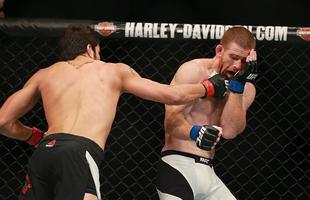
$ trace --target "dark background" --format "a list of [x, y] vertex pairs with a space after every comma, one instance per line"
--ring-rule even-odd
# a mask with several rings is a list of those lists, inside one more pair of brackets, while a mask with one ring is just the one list
[[295, 0], [290, 1], [286, 0], [282, 1], [278, 0], [262, 0], [258, 1], [242, 0], [220, 1], [200, 0], [182, 1], [160, 0], [146, 1], [148, 0], [129, 0], [125, 1], [117, 0], [89, 0], [85, 1], [69, 0], [6, 0], [4, 9], [7, 17], [40, 18], [84, 19], [118, 21], [133, 21], [156, 22], [193, 23], [215, 23], [219, 24], [262, 25], [310, 26], [310, 1], [304, 0]]
[[[246, 130], [239, 136], [233, 140], [221, 140], [217, 147], [216, 156], [214, 160], [215, 171], [221, 179], [239, 200], [310, 200], [310, 94], [310, 47], [309, 42], [292, 43], [284, 42], [258, 42], [257, 48], [260, 73], [256, 83], [257, 89], [257, 96], [249, 110]], [[164, 139], [163, 121], [164, 109], [162, 104], [144, 100], [129, 94], [123, 94], [120, 99], [115, 120], [107, 143], [103, 162], [100, 167], [101, 179], [101, 192], [105, 200], [159, 200], [155, 188], [157, 165]], [[102, 41], [101, 50], [102, 59], [111, 62], [123, 62], [133, 67], [141, 76], [164, 83], [169, 83], [178, 66], [188, 60], [200, 57], [212, 57], [216, 41], [147, 39], [106, 38]], [[21, 87], [31, 75], [39, 69], [50, 65], [58, 60], [57, 53], [57, 38], [38, 37], [34, 36], [24, 37], [9, 36], [0, 31], [0, 99], [1, 103], [11, 94]], [[24, 142], [10, 139], [0, 134], [0, 200], [16, 200], [24, 181], [27, 162], [34, 149]], [[46, 131], [46, 123], [41, 104], [37, 106], [20, 120], [26, 124]], [[19, 25], [27, 28], [25, 21]]]
[[[300, 44], [276, 43], [259, 43], [258, 48], [261, 73], [257, 83], [258, 95], [248, 113], [248, 123], [245, 132], [233, 141], [222, 140], [218, 147], [215, 163], [215, 169], [218, 175], [239, 200], [275, 200], [279, 199], [296, 200], [310, 200], [310, 194], [310, 146], [310, 123], [310, 95], [310, 51], [309, 42]], [[122, 2], [118, 0], [111, 1], [95, 0], [82, 1], [64, 0], [5, 0], [5, 12], [7, 17], [30, 18], [86, 19], [108, 21], [136, 21], [161, 22], [257, 25], [310, 26], [309, 2], [293, 0], [289, 3], [282, 1], [222, 1], [212, 2], [207, 0], [182, 2], [172, 1], [145, 1], [139, 0]], [[107, 146], [104, 163], [101, 167], [101, 191], [105, 199], [140, 200], [158, 200], [155, 185], [156, 167], [163, 141], [163, 105], [139, 99], [130, 95], [123, 95], [120, 100], [117, 114]], [[214, 43], [185, 40], [143, 40], [122, 38], [124, 39], [105, 39], [102, 46], [102, 58], [112, 62], [124, 62], [135, 68], [142, 76], [167, 84], [180, 63], [199, 57], [209, 57], [213, 55]], [[56, 50], [57, 44], [55, 38], [39, 38], [33, 37], [23, 38], [13, 37], [0, 33], [0, 81], [1, 85], [0, 102], [2, 103], [7, 96], [22, 86], [32, 73], [41, 68], [49, 65], [57, 60]], [[1, 136], [0, 149], [0, 200], [15, 200], [22, 187], [25, 173], [24, 168], [33, 149], [24, 143]], [[28, 123], [42, 129], [46, 128], [41, 105], [22, 119]]]

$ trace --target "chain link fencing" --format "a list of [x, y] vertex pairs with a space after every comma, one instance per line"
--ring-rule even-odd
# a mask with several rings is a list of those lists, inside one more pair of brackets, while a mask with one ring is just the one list
[[[293, 199], [304, 200], [310, 199], [310, 140], [310, 45], [306, 43], [295, 44], [278, 42], [268, 43], [258, 43], [257, 47], [260, 75], [257, 82], [257, 97], [248, 112], [248, 122], [245, 132], [233, 140], [222, 140], [217, 146], [217, 151], [215, 159], [215, 170], [218, 175], [238, 199], [257, 200], [266, 199], [271, 200], [280, 199], [289, 200]], [[121, 96], [114, 124], [108, 140], [104, 163], [100, 167], [101, 191], [104, 199], [144, 200], [148, 199], [159, 200], [155, 188], [156, 167], [163, 144], [164, 134], [163, 126], [164, 106], [158, 103], [144, 100], [129, 94], [125, 94]], [[169, 83], [180, 64], [192, 59], [202, 57], [210, 57], [214, 55], [215, 41], [141, 39], [106, 38], [101, 40], [101, 54], [102, 60], [112, 62], [123, 62], [131, 66], [142, 76], [163, 83]], [[9, 95], [21, 88], [28, 78], [40, 68], [44, 68], [57, 61], [57, 38], [49, 37], [18, 37], [10, 36], [0, 33], [0, 100], [1, 106]], [[27, 161], [34, 149], [23, 142], [0, 136], [0, 199], [7, 200], [15, 200], [19, 194], [23, 185]], [[24, 117], [20, 120], [31, 126], [36, 126], [42, 129], [47, 129], [42, 106], [40, 103]]]

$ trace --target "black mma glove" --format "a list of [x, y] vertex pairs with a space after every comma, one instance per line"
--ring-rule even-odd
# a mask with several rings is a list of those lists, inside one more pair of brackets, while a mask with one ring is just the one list
[[236, 93], [242, 94], [244, 90], [244, 86], [246, 82], [249, 82], [254, 83], [255, 80], [258, 75], [258, 70], [257, 65], [258, 65], [256, 60], [252, 60], [254, 61], [250, 61], [246, 62], [246, 66], [236, 74], [233, 78], [228, 80], [228, 88], [231, 92]]
[[190, 138], [195, 141], [198, 148], [209, 151], [213, 147], [217, 140], [219, 136], [219, 130], [212, 126], [205, 125], [203, 126], [202, 126], [197, 125], [193, 126], [190, 132]]
[[208, 79], [203, 81], [202, 83], [205, 88], [206, 92], [205, 96], [202, 98], [209, 97], [213, 97], [220, 98], [224, 97], [226, 93], [225, 76], [220, 74], [215, 74]]

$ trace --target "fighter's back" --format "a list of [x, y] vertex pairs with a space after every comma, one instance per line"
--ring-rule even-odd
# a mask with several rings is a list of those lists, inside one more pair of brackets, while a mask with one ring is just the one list
[[61, 132], [84, 136], [92, 139], [98, 143], [104, 149], [105, 141], [110, 130], [115, 115], [117, 103], [121, 92], [121, 82], [117, 72], [115, 64], [100, 62], [102, 61], [92, 61], [81, 65], [73, 65], [67, 62], [59, 62], [46, 69], [40, 70], [40, 74], [39, 89], [41, 93], [43, 104], [48, 125], [48, 129], [47, 134], [57, 133]]

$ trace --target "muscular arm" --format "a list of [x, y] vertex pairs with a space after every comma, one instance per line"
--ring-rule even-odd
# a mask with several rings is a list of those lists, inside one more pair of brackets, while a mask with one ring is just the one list
[[[192, 102], [187, 104], [179, 105], [166, 105], [165, 108], [165, 122], [164, 120], [165, 130], [166, 134], [172, 135], [177, 138], [184, 140], [192, 140], [189, 136], [190, 131], [193, 125], [188, 122], [184, 117], [188, 114], [186, 110], [190, 110], [192, 106]], [[192, 61], [182, 64], [176, 73], [171, 83], [175, 85], [189, 83], [195, 83], [199, 82], [200, 78], [200, 74], [202, 73], [199, 68], [193, 66], [194, 63]]]
[[123, 86], [123, 90], [145, 99], [154, 101], [170, 105], [174, 105], [183, 104], [191, 101], [198, 98], [205, 96], [205, 90], [204, 86], [200, 83], [188, 84], [190, 83], [168, 85], [159, 83], [145, 78], [140, 77], [137, 72], [125, 65], [122, 66]]
[[255, 86], [254, 85], [250, 83], [246, 83], [245, 88], [243, 95], [231, 93], [231, 91], [228, 95], [228, 98], [223, 110], [221, 118], [221, 126], [223, 129], [223, 134], [222, 136], [226, 139], [230, 139], [234, 138], [244, 130], [246, 125], [246, 114], [247, 110], [250, 106], [254, 100], [256, 92]]
[[0, 110], [0, 133], [8, 137], [21, 140], [27, 140], [32, 134], [31, 128], [26, 126], [21, 123], [18, 119], [28, 112], [31, 108], [32, 109], [39, 99], [40, 97], [38, 86], [38, 80], [39, 76], [37, 72], [31, 79], [29, 79], [22, 89], [18, 91], [13, 94], [5, 101]]
[[[227, 104], [224, 107], [223, 112], [221, 118], [221, 125], [223, 129], [223, 137], [227, 139], [231, 139], [235, 137], [239, 134], [245, 129], [246, 123], [246, 114], [247, 110], [250, 106], [254, 100], [256, 93], [255, 87], [252, 83], [256, 78], [258, 74], [257, 63], [257, 56], [256, 52], [253, 48], [249, 53], [249, 54], [246, 58], [246, 64], [233, 79], [230, 80], [228, 87], [231, 92], [228, 96]], [[244, 92], [243, 90], [244, 85]]]

